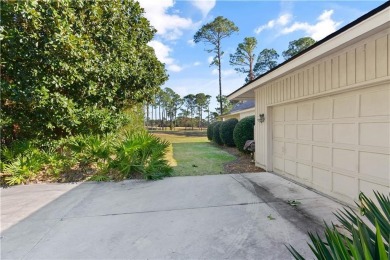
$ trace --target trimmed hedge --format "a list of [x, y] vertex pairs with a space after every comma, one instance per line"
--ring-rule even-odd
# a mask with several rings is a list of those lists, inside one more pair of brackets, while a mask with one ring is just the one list
[[213, 129], [215, 125], [217, 122], [214, 122], [210, 124], [207, 128], [207, 136], [208, 140], [212, 141], [213, 139]]
[[218, 121], [220, 122], [216, 122], [213, 128], [213, 140], [216, 144], [221, 145], [223, 145], [223, 143], [220, 136], [220, 126], [222, 122]]
[[222, 122], [220, 126], [220, 136], [223, 143], [227, 146], [234, 147], [235, 145], [233, 137], [233, 133], [234, 129], [238, 122], [238, 120], [234, 118], [227, 120]]
[[243, 150], [244, 145], [247, 140], [253, 140], [254, 138], [254, 134], [255, 116], [248, 116], [239, 121], [235, 127], [233, 132], [233, 136], [234, 142], [239, 150], [243, 152], [248, 152]]

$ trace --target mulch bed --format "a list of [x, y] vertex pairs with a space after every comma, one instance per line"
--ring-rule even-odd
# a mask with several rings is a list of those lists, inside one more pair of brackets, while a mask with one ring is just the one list
[[259, 167], [255, 166], [255, 163], [253, 162], [250, 154], [245, 154], [239, 151], [238, 150], [238, 149], [234, 147], [216, 146], [237, 157], [237, 159], [231, 162], [225, 163], [224, 165], [224, 169], [225, 173], [248, 173], [261, 172], [265, 172], [265, 170]]

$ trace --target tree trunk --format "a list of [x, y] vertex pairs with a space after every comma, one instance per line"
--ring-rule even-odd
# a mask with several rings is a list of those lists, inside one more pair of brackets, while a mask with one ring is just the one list
[[[155, 122], [157, 122], [157, 111], [158, 113], [157, 108], [157, 104], [154, 108], [155, 112]], [[156, 129], [158, 126], [157, 124]]]
[[186, 111], [185, 122], [185, 130], [187, 130], [187, 127], [189, 114], [188, 107]]
[[201, 126], [201, 109], [202, 108], [198, 107], [199, 115], [198, 127], [200, 130]]
[[203, 109], [201, 106], [200, 113], [200, 117], [199, 126], [202, 131], [202, 119], [203, 116], [202, 111], [203, 113], [202, 109]]
[[160, 128], [162, 126], [161, 121], [161, 105], [159, 103], [158, 115], [159, 113]]
[[208, 125], [210, 125], [210, 111], [209, 106], [211, 105], [208, 105]]
[[222, 95], [221, 78], [221, 54], [220, 45], [220, 41], [219, 39], [217, 43], [218, 57], [218, 62], [219, 78], [219, 87], [220, 103], [220, 114], [221, 116], [223, 112], [222, 103]]
[[250, 66], [249, 75], [250, 81], [254, 80], [253, 64], [253, 58], [251, 54], [250, 53], [249, 63], [250, 61], [249, 68]]
[[174, 114], [174, 130], [176, 127], [176, 125], [177, 121], [176, 123], [177, 119], [177, 110], [175, 107]]
[[149, 105], [150, 104], [146, 103], [146, 126], [149, 127]]
[[193, 131], [194, 127], [194, 121], [193, 118], [194, 120], [193, 115], [193, 108], [191, 111], [191, 128]]
[[154, 125], [154, 116], [153, 103], [151, 106], [151, 119], [152, 121], [151, 124], [152, 129]]

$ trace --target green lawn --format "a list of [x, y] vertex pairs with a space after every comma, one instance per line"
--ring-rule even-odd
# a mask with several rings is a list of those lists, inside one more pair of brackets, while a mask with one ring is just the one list
[[210, 144], [210, 143], [205, 136], [185, 136], [178, 134], [168, 133], [170, 134], [158, 133], [154, 134], [172, 143], [169, 154], [168, 152], [167, 159], [174, 168], [173, 176], [209, 175], [223, 173], [223, 164], [236, 159], [236, 157]]

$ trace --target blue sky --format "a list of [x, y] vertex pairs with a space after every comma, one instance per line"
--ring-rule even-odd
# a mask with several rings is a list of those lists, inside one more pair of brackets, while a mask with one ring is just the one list
[[256, 54], [265, 48], [274, 48], [280, 56], [279, 62], [283, 62], [282, 52], [287, 49], [289, 42], [306, 36], [319, 40], [349, 23], [386, 1], [367, 1], [262, 1], [250, 0], [246, 1], [224, 0], [139, 0], [140, 4], [145, 10], [145, 16], [157, 30], [156, 37], [148, 44], [154, 48], [157, 56], [165, 64], [170, 78], [161, 88], [169, 87], [182, 96], [189, 94], [204, 93], [213, 96], [210, 108], [217, 108], [215, 96], [219, 94], [217, 66], [209, 66], [212, 54], [205, 52], [206, 45], [202, 43], [193, 44], [193, 36], [200, 27], [219, 16], [223, 16], [234, 22], [239, 29], [239, 32], [222, 41], [222, 48], [225, 53], [222, 62], [222, 94], [227, 95], [243, 85], [246, 76], [235, 71], [233, 67], [229, 65], [229, 55], [235, 52], [238, 44], [242, 42], [245, 37], [256, 37], [258, 43]]

